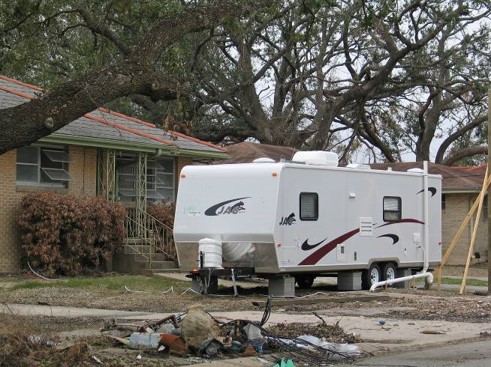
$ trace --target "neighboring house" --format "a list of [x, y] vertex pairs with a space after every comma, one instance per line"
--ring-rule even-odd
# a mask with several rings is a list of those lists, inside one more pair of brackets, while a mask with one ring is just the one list
[[[195, 161], [204, 162], [227, 158], [223, 148], [178, 133], [165, 131], [152, 124], [103, 108], [99, 108], [70, 123], [61, 129], [31, 145], [10, 151], [0, 156], [0, 273], [18, 272], [20, 268], [20, 241], [16, 223], [21, 200], [25, 193], [39, 191], [51, 191], [81, 196], [91, 196], [100, 195], [108, 199], [123, 202], [130, 215], [134, 231], [144, 237], [148, 220], [146, 209], [148, 203], [171, 202], [175, 200], [179, 172], [182, 167]], [[24, 103], [43, 93], [41, 89], [0, 75], [0, 109], [11, 107]]]
[[[446, 251], [481, 190], [486, 169], [485, 165], [477, 167], [452, 167], [429, 163], [429, 173], [442, 175], [442, 255]], [[255, 159], [263, 157], [270, 158], [278, 161], [282, 158], [290, 161], [295, 151], [291, 148], [244, 142], [227, 147], [227, 152], [232, 158], [218, 163], [238, 163], [251, 162]], [[473, 255], [473, 263], [488, 261], [488, 231], [487, 227], [488, 219], [487, 197], [486, 197], [481, 215]], [[449, 259], [448, 264], [458, 265], [465, 264], [475, 222], [473, 218], [468, 225]], [[389, 167], [395, 171], [406, 171], [412, 168], [423, 168], [423, 162], [405, 162], [403, 163], [382, 163], [369, 165], [374, 169], [385, 169]]]
[[253, 143], [249, 142], [242, 142], [227, 146], [226, 150], [230, 157], [229, 159], [217, 162], [218, 164], [233, 163], [244, 163], [251, 162], [258, 158], [269, 158], [279, 162], [282, 159], [287, 160], [291, 160], [294, 154], [297, 150], [293, 148], [287, 147]]

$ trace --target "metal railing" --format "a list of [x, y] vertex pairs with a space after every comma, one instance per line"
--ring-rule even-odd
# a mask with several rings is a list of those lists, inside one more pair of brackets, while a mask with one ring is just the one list
[[[164, 260], [176, 261], [177, 257], [173, 237], [173, 232], [171, 228], [146, 212], [143, 213], [136, 208], [126, 208], [127, 214], [125, 221], [126, 234], [125, 245], [132, 250], [133, 253], [140, 255], [149, 261], [150, 268], [157, 254], [164, 254]], [[145, 218], [142, 222], [141, 218]]]

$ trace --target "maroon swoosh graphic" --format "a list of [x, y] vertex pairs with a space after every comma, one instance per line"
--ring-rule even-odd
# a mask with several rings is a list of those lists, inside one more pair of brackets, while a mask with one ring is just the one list
[[416, 219], [408, 218], [404, 219], [402, 219], [398, 221], [394, 221], [385, 223], [375, 228], [380, 228], [386, 226], [401, 223], [414, 223], [423, 224], [425, 223]]
[[[323, 246], [300, 262], [299, 265], [314, 265], [325, 256], [335, 248], [339, 244], [343, 242], [359, 232], [359, 228], [357, 228], [340, 236], [328, 243]], [[376, 228], [379, 228], [390, 225], [401, 223], [415, 223], [424, 224], [424, 222], [414, 219], [410, 218], [406, 218], [398, 221], [384, 223]]]
[[299, 265], [314, 265], [322, 258], [334, 249], [338, 244], [343, 242], [354, 235], [359, 232], [359, 228], [354, 230], [353, 230], [344, 234], [340, 236], [328, 243], [323, 246], [300, 262]]

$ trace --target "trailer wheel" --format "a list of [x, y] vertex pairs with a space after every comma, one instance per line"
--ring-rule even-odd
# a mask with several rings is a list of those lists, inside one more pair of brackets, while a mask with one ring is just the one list
[[296, 275], [295, 280], [297, 284], [300, 289], [310, 289], [312, 286], [315, 279], [315, 277], [311, 275], [303, 275], [301, 276], [297, 276]]
[[382, 277], [382, 274], [379, 265], [375, 263], [372, 263], [369, 268], [362, 273], [362, 288], [366, 290], [370, 289], [372, 285], [380, 281]]
[[396, 264], [392, 263], [386, 263], [383, 268], [383, 280], [392, 280], [396, 278], [397, 276], [397, 268]]

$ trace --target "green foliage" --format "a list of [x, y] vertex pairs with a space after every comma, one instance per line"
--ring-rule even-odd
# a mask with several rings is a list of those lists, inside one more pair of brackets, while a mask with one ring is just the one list
[[[473, 0], [469, 2], [397, 0], [304, 0], [302, 1], [274, 1], [267, 7], [251, 7], [244, 17], [229, 17], [212, 29], [186, 35], [160, 56], [154, 67], [164, 75], [177, 78], [186, 88], [186, 96], [176, 87], [177, 101], [160, 100], [155, 96], [132, 96], [112, 102], [108, 107], [160, 124], [164, 121], [175, 121], [169, 128], [196, 136], [202, 139], [228, 143], [253, 138], [265, 143], [294, 146], [301, 149], [338, 149], [347, 157], [363, 149], [375, 160], [399, 159], [409, 152], [416, 154], [416, 159], [429, 159], [431, 141], [461, 129], [481, 112], [490, 80], [490, 26], [491, 6], [489, 1]], [[207, 5], [215, 1], [136, 1], [112, 0], [68, 2], [57, 0], [35, 1], [13, 0], [0, 3], [0, 72], [45, 87], [51, 87], [71, 78], [120, 61], [155, 27], [166, 27], [162, 20], [188, 7]], [[452, 136], [453, 150], [467, 143], [466, 138]], [[255, 3], [250, 0], [240, 0], [236, 6]], [[469, 142], [475, 146], [480, 143], [474, 134]], [[395, 55], [404, 55], [394, 61]]]
[[132, 275], [107, 275], [95, 277], [83, 277], [69, 278], [59, 281], [53, 281], [49, 282], [38, 280], [27, 280], [16, 283], [11, 289], [13, 290], [18, 289], [55, 288], [69, 288], [92, 289], [97, 288], [99, 289], [118, 290], [126, 293], [125, 286], [132, 290], [161, 291], [166, 289], [171, 286], [186, 282], [157, 277], [152, 277]]
[[[481, 286], [485, 287], [488, 286], [488, 282], [483, 280], [468, 278], [466, 281], [466, 285], [469, 286]], [[442, 279], [441, 280], [443, 284], [456, 284], [460, 285], [462, 282], [462, 278], [458, 278], [442, 277]]]
[[116, 250], [122, 246], [125, 230], [124, 226], [125, 210], [120, 204], [110, 202], [99, 197], [76, 198], [72, 196], [46, 192], [26, 195], [23, 199], [21, 205], [21, 213], [18, 219], [24, 259], [36, 269], [48, 276], [59, 275], [78, 275], [104, 269], [105, 264]]

